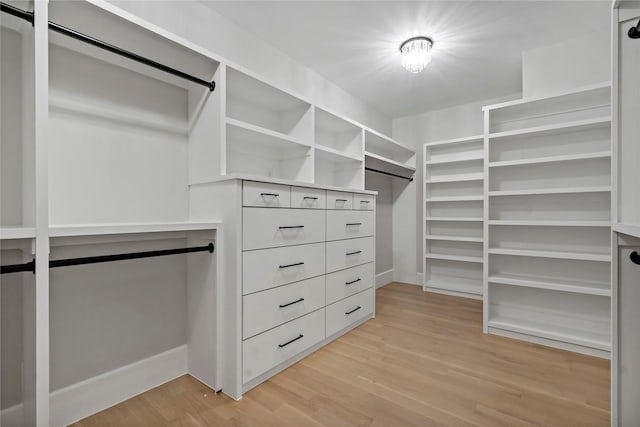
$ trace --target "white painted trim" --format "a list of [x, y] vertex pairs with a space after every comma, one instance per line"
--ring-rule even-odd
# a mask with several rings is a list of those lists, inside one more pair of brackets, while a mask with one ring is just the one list
[[375, 281], [375, 285], [376, 289], [384, 286], [393, 282], [394, 273], [394, 269], [390, 269], [381, 273], [376, 274]]
[[160, 385], [187, 373], [187, 346], [183, 345], [170, 350], [119, 368], [55, 391], [50, 394], [51, 412], [51, 426], [55, 427], [68, 425]]
[[3, 409], [0, 413], [0, 426], [19, 426], [24, 425], [24, 407], [22, 403]]

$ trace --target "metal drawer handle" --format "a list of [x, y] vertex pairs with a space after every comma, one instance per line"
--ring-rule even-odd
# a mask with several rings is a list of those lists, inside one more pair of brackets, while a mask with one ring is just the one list
[[304, 262], [296, 262], [298, 263], [294, 263], [286, 265], [279, 265], [279, 269], [281, 269], [288, 268], [296, 266], [304, 265]]
[[303, 199], [319, 200], [318, 199], [318, 197], [306, 196], [304, 196]]
[[349, 315], [359, 310], [360, 308], [361, 310], [361, 306], [358, 306], [358, 307], [352, 310], [345, 313], [345, 315]]
[[284, 308], [290, 306], [304, 301], [304, 298], [299, 298], [299, 299], [286, 304], [282, 304], [278, 306], [281, 308]]
[[630, 254], [630, 260], [635, 264], [640, 265], [640, 254], [639, 256], [638, 252], [635, 251]]
[[348, 252], [345, 254], [348, 256], [358, 254], [363, 252], [360, 250], [356, 251]]
[[303, 334], [300, 334], [299, 336], [283, 344], [278, 344], [278, 347], [282, 348], [285, 347], [290, 344], [298, 340], [303, 338]]
[[337, 199], [334, 201], [338, 202], [342, 202], [344, 203], [348, 201], [348, 199]]
[[280, 226], [279, 229], [297, 229], [304, 228], [304, 225], [298, 225], [294, 226]]
[[262, 197], [267, 196], [275, 197], [279, 197], [279, 194], [275, 193], [260, 193], [260, 194]]
[[346, 282], [345, 281], [345, 285], [350, 285], [355, 283], [361, 281], [361, 278], [358, 278], [352, 281]]
[[363, 224], [360, 222], [356, 222], [358, 223], [347, 223], [346, 226], [358, 226]]
[[360, 203], [363, 204], [361, 203], [365, 203], [367, 204], [371, 202], [368, 200], [361, 200]]

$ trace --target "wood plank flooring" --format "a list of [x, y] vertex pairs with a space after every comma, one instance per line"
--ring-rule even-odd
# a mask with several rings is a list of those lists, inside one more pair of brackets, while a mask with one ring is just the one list
[[438, 426], [550, 426], [569, 427], [610, 426], [609, 390], [609, 361], [482, 333], [482, 302], [425, 292], [416, 286], [395, 283], [377, 290], [377, 317], [325, 347], [247, 393], [238, 403], [223, 395], [214, 395], [208, 388], [189, 376], [182, 377], [78, 422], [77, 427], [100, 426]]

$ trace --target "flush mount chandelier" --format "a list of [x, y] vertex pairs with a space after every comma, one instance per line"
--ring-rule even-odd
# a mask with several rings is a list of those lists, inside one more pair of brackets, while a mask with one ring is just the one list
[[406, 40], [401, 44], [399, 49], [401, 53], [401, 62], [404, 68], [413, 74], [421, 72], [431, 60], [431, 52], [433, 44], [433, 40], [431, 38], [423, 36], [417, 36]]

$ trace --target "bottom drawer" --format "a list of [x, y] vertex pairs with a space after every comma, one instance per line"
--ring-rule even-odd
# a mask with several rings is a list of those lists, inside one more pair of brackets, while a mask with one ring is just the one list
[[325, 310], [321, 309], [244, 341], [243, 346], [243, 384], [248, 382], [272, 368], [323, 340], [325, 336]]
[[373, 289], [369, 289], [360, 293], [351, 296], [326, 307], [326, 336], [328, 337], [336, 333], [354, 323], [370, 315], [373, 311]]

